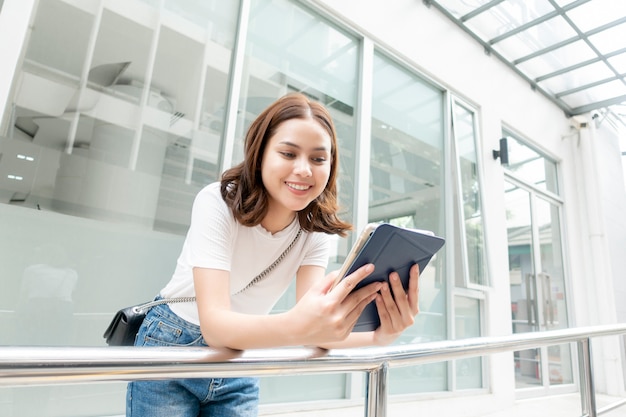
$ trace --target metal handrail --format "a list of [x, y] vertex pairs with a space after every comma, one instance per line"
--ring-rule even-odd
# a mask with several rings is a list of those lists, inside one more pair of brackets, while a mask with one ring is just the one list
[[596, 410], [590, 339], [596, 337], [626, 334], [626, 324], [619, 324], [558, 330], [493, 337], [483, 337], [458, 340], [353, 349], [324, 350], [317, 348], [286, 348], [240, 351], [206, 348], [73, 347], [0, 347], [0, 386], [55, 384], [202, 377], [229, 377], [351, 372], [364, 371], [368, 375], [365, 405], [365, 417], [385, 417], [387, 405], [386, 379], [389, 367], [399, 367], [471, 357], [503, 352], [516, 351], [572, 342], [577, 342], [581, 390], [582, 416], [595, 417], [626, 403], [614, 404], [600, 410]]

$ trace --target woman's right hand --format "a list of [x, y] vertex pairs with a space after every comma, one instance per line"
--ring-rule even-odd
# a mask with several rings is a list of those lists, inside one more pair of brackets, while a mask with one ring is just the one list
[[[311, 345], [319, 345], [330, 342], [342, 341], [347, 338], [365, 307], [374, 300], [382, 285], [380, 282], [372, 283], [357, 290], [353, 291], [357, 284], [374, 271], [374, 264], [369, 264], [360, 268], [340, 281], [337, 285], [333, 286], [337, 272], [330, 273], [323, 279], [318, 279], [307, 291], [302, 294], [294, 308], [290, 310], [291, 320], [294, 326], [293, 331], [298, 344]], [[300, 275], [297, 281], [301, 281]]]

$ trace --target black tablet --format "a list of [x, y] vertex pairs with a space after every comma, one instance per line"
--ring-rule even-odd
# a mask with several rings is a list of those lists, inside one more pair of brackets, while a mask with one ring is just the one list
[[[410, 269], [415, 263], [419, 264], [419, 269], [421, 273], [434, 255], [445, 243], [444, 239], [435, 235], [430, 232], [394, 226], [386, 223], [380, 224], [370, 224], [362, 232], [343, 265], [337, 278], [337, 282], [367, 263], [375, 264], [375, 271], [356, 286], [354, 290], [376, 281], [387, 281], [390, 273], [394, 271], [398, 273], [405, 289], [408, 289], [409, 273]], [[352, 331], [373, 331], [381, 324], [379, 318], [375, 302], [371, 302], [365, 309]]]

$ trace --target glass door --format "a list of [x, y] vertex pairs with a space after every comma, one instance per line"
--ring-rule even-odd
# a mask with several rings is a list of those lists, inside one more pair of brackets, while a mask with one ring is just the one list
[[[560, 221], [561, 203], [540, 190], [510, 178], [506, 181], [505, 197], [507, 226], [512, 320], [514, 333], [536, 332], [548, 330], [568, 328], [567, 303]], [[557, 386], [562, 387], [573, 384], [571, 349], [569, 344], [515, 352], [516, 388], [551, 393]]]

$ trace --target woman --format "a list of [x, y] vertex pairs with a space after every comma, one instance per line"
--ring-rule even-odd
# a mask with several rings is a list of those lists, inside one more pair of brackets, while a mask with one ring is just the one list
[[[312, 345], [331, 348], [389, 344], [411, 325], [418, 310], [418, 267], [412, 267], [409, 287], [406, 293], [395, 272], [390, 275], [390, 284], [374, 283], [351, 293], [355, 285], [373, 271], [373, 265], [366, 265], [332, 288], [336, 272], [324, 276], [328, 258], [329, 235], [344, 236], [351, 226], [338, 218], [336, 179], [339, 165], [336, 132], [330, 115], [324, 107], [300, 94], [290, 94], [279, 99], [262, 112], [252, 124], [246, 135], [244, 161], [224, 173], [220, 182], [209, 185], [199, 192], [193, 204], [190, 226], [173, 277], [158, 296], [164, 298], [196, 296], [196, 303], [161, 305], [150, 310], [137, 336], [135, 346], [204, 346], [244, 349], [300, 345]], [[127, 416], [256, 416], [258, 405], [258, 380], [254, 378], [215, 378], [131, 382], [128, 387]], [[382, 323], [374, 332], [351, 333], [351, 329], [365, 306], [375, 299]], [[295, 275], [297, 303], [290, 310], [277, 314], [267, 314], [286, 290]], [[272, 263], [276, 264], [269, 274], [261, 274]]]

